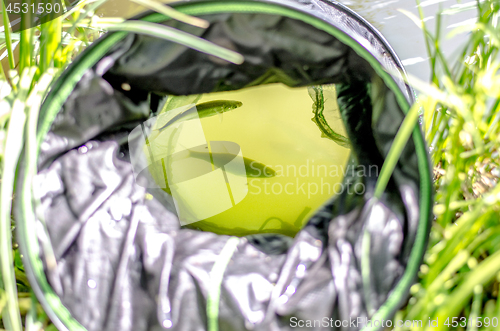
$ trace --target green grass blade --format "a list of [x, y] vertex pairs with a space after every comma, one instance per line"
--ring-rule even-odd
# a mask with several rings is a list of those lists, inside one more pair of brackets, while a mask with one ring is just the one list
[[408, 140], [416, 126], [419, 115], [420, 105], [415, 103], [406, 116], [396, 136], [385, 161], [381, 169], [380, 174], [375, 187], [374, 197], [379, 199], [382, 195], [389, 181], [393, 171]]
[[[441, 24], [442, 15], [439, 11], [436, 15], [436, 30], [434, 38], [434, 45], [435, 55], [432, 57], [439, 59], [440, 61], [441, 66], [444, 70], [444, 74], [449, 77], [451, 78], [452, 75], [445, 57], [441, 50], [440, 41], [441, 32], [441, 28], [442, 22]], [[436, 75], [435, 71], [432, 75]]]
[[29, 92], [34, 74], [36, 69], [32, 68], [24, 71], [20, 79], [19, 86], [19, 91], [16, 99], [13, 104], [6, 139], [2, 170], [2, 180], [0, 188], [0, 250], [2, 258], [0, 261], [0, 268], [5, 291], [8, 299], [6, 308], [9, 324], [13, 331], [22, 331], [22, 327], [17, 299], [17, 291], [13, 266], [12, 250], [11, 217], [12, 200], [17, 162], [23, 147], [24, 135], [24, 126], [26, 118], [25, 111], [25, 102]]
[[19, 58], [18, 69], [19, 67], [19, 72], [23, 72], [24, 69], [30, 67], [31, 65], [32, 54], [31, 53], [33, 48], [32, 33], [32, 29], [26, 29], [20, 32], [21, 37], [20, 40]]
[[75, 21], [71, 22], [71, 27], [67, 30], [65, 31], [70, 35], [72, 35], [80, 22], [93, 14], [97, 8], [109, 0], [98, 0], [88, 7], [87, 7], [83, 13], [79, 14], [78, 18]]
[[42, 24], [41, 39], [40, 62], [39, 64], [40, 72], [44, 74], [49, 67], [54, 66], [55, 59], [60, 51], [59, 48], [61, 41], [61, 36], [62, 30], [60, 18], [55, 19], [50, 21]]
[[427, 52], [430, 60], [431, 62], [431, 79], [434, 83], [438, 84], [438, 79], [436, 75], [436, 67], [435, 69], [436, 62], [436, 58], [432, 56], [432, 53], [431, 44], [433, 41], [430, 33], [428, 30], [426, 25], [424, 21], [425, 16], [421, 5], [420, 0], [416, 0], [418, 10], [421, 22], [422, 29], [424, 33], [424, 37], [426, 45]]
[[471, 297], [477, 285], [483, 285], [488, 283], [492, 279], [493, 279], [500, 269], [500, 251], [496, 251], [495, 253], [487, 258], [479, 264], [470, 272], [468, 274], [464, 281], [457, 287], [442, 308], [439, 309], [436, 315], [440, 320], [446, 320], [446, 317], [453, 316], [459, 316], [460, 311], [464, 305]]
[[110, 31], [124, 31], [147, 35], [172, 41], [199, 51], [222, 59], [232, 63], [239, 64], [243, 63], [244, 59], [242, 55], [238, 53], [222, 47], [203, 39], [170, 27], [148, 22], [136, 21], [127, 21], [122, 23], [114, 24], [99, 23], [100, 27], [108, 29]]
[[3, 67], [0, 62], [0, 80], [6, 81], [7, 79], [4, 72]]
[[483, 286], [481, 285], [476, 285], [474, 288], [473, 292], [474, 292], [472, 305], [471, 309], [470, 318], [474, 322], [468, 325], [467, 331], [477, 331], [478, 329], [478, 317], [481, 317], [482, 298], [483, 290]]
[[222, 282], [224, 273], [239, 243], [239, 237], [230, 237], [221, 251], [212, 268], [210, 275], [210, 286], [207, 295], [207, 317], [208, 331], [218, 331], [219, 329], [218, 321], [220, 297], [220, 289]]
[[1, 1], [2, 3], [2, 14], [4, 29], [6, 46], [8, 53], [8, 60], [10, 68], [13, 69], [15, 68], [14, 56], [13, 53], [10, 27], [10, 23], [6, 9], [5, 5], [5, 1]]
[[178, 21], [202, 28], [207, 28], [210, 24], [205, 20], [182, 13], [165, 4], [152, 0], [129, 0], [134, 2], [151, 10], [155, 11]]
[[[22, 29], [20, 33], [20, 44], [19, 55], [18, 68], [19, 72], [23, 72], [25, 68], [31, 67], [32, 57], [33, 42], [32, 31], [32, 16], [29, 10], [25, 13], [21, 12], [21, 20], [20, 24]], [[23, 0], [23, 3], [27, 3], [27, 1]]]
[[91, 0], [82, 0], [68, 9], [60, 16], [61, 20], [64, 20], [78, 11], [81, 11], [83, 6], [84, 6], [88, 3], [94, 2]]

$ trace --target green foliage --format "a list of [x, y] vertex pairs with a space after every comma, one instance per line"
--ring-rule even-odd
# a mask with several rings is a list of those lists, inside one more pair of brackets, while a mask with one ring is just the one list
[[[500, 307], [499, 290], [500, 270], [500, 187], [497, 183], [500, 175], [499, 159], [500, 141], [500, 81], [498, 55], [500, 30], [498, 24], [500, 4], [499, 0], [487, 0], [477, 3], [478, 20], [476, 24], [467, 26], [468, 39], [461, 54], [461, 61], [452, 67], [445, 61], [440, 49], [440, 14], [436, 15], [438, 26], [434, 35], [429, 32], [423, 22], [423, 13], [418, 21], [425, 35], [432, 68], [431, 85], [413, 79], [414, 86], [422, 93], [420, 104], [423, 109], [423, 122], [426, 138], [430, 146], [434, 168], [435, 190], [434, 222], [431, 232], [429, 247], [420, 270], [420, 282], [411, 288], [412, 296], [406, 308], [397, 315], [396, 319], [424, 321], [424, 330], [455, 329], [463, 330], [484, 329], [493, 330], [492, 317], [499, 317]], [[426, 325], [428, 318], [440, 320], [437, 328]], [[455, 316], [457, 323], [451, 323]], [[449, 325], [444, 325], [449, 317]]]
[[[16, 243], [12, 244], [13, 240], [12, 232], [14, 228], [11, 215], [12, 202], [15, 198], [13, 193], [16, 167], [25, 143], [33, 134], [40, 105], [48, 91], [51, 83], [78, 52], [84, 48], [84, 41], [98, 37], [93, 29], [89, 33], [82, 29], [67, 33], [62, 27], [62, 21], [75, 24], [81, 16], [87, 17], [93, 15], [93, 11], [89, 11], [85, 0], [72, 13], [43, 24], [38, 27], [24, 30], [19, 33], [12, 33], [5, 9], [3, 13], [4, 30], [0, 35], [0, 54], [7, 55], [8, 70], [0, 70], [0, 174], [1, 179], [0, 202], [0, 253], [2, 257], [0, 267], [3, 288], [0, 303], [3, 325], [8, 330], [19, 331], [23, 329], [35, 331], [40, 330], [49, 324], [49, 319], [44, 314], [33, 295], [28, 281]], [[21, 19], [23, 23], [29, 18], [23, 15]], [[26, 131], [32, 130], [31, 134]]]

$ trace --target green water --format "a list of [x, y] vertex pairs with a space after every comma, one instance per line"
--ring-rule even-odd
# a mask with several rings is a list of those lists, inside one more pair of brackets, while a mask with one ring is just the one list
[[[173, 154], [177, 156], [165, 160], [153, 176], [160, 184], [167, 175], [170, 184], [166, 191], [172, 194], [177, 203], [181, 223], [188, 226], [221, 234], [242, 235], [264, 232], [273, 232], [293, 236], [317, 209], [342, 188], [341, 182], [346, 170], [345, 166], [350, 150], [325, 137], [312, 119], [313, 115], [313, 101], [307, 88], [289, 88], [280, 84], [273, 84], [236, 91], [206, 94], [200, 98], [190, 97], [181, 100], [180, 104], [194, 102], [199, 105], [208, 101], [221, 100], [231, 100], [241, 102], [241, 106], [223, 113], [185, 122], [168, 133], [162, 133], [154, 137], [158, 141], [168, 141], [153, 150], [154, 155]], [[334, 87], [324, 87], [324, 114], [329, 126], [338, 134], [346, 135], [338, 110]], [[169, 120], [158, 120], [156, 128], [164, 126]], [[228, 157], [229, 153], [217, 153], [231, 150], [233, 157]], [[169, 148], [173, 151], [164, 153]]]

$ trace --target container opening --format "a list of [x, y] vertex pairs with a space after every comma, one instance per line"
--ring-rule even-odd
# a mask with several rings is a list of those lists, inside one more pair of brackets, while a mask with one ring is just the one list
[[188, 227], [217, 233], [242, 236], [257, 233], [279, 233], [293, 237], [314, 213], [328, 200], [341, 191], [354, 188], [344, 187], [342, 180], [346, 171], [350, 171], [346, 165], [350, 152], [350, 146], [338, 106], [335, 85], [323, 85], [295, 88], [291, 88], [281, 84], [268, 84], [235, 91], [183, 96], [168, 96], [156, 117], [147, 121], [148, 132], [134, 142], [134, 133], [143, 132], [141, 127], [131, 132], [131, 147], [137, 151], [131, 155], [144, 158], [154, 183], [171, 197], [181, 224]]

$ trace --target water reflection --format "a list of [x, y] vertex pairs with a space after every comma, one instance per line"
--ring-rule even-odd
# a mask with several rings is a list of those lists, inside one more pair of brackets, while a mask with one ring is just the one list
[[[422, 32], [416, 24], [399, 10], [403, 9], [419, 16], [416, 1], [412, 0], [390, 0], [382, 1], [360, 0], [349, 0], [342, 3], [352, 9], [363, 17], [379, 30], [389, 42], [403, 62], [407, 71], [421, 79], [428, 80], [430, 73], [428, 62], [428, 57]], [[430, 31], [436, 31], [436, 14], [440, 11], [446, 11], [442, 18], [442, 50], [450, 62], [456, 62], [457, 52], [466, 40], [465, 34], [459, 34], [450, 39], [446, 36], [453, 28], [468, 23], [476, 17], [475, 6], [465, 6], [466, 4], [459, 4], [454, 0], [424, 0], [420, 5], [424, 13], [424, 21]]]

